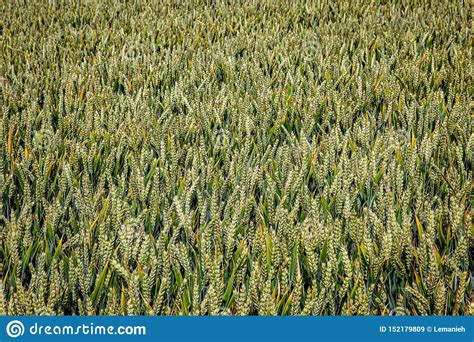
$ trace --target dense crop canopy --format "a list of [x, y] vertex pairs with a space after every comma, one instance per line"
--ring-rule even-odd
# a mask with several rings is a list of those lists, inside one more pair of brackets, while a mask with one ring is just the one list
[[472, 162], [474, 139], [472, 128], [472, 6], [470, 1], [141, 1], [3, 1], [0, 9], [0, 314], [179, 315], [426, 315], [466, 315], [472, 313]]

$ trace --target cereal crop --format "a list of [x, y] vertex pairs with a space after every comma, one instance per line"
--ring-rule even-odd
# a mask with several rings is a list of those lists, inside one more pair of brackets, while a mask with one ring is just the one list
[[473, 129], [472, 1], [394, 1], [282, 1], [168, 1], [27, 1], [3, 0], [0, 7], [0, 315], [471, 315], [473, 311]]

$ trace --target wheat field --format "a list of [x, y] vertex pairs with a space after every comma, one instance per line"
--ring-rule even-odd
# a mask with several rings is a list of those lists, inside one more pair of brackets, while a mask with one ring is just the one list
[[7, 1], [1, 1], [0, 38], [0, 315], [473, 315], [473, 174], [472, 2], [468, 1], [204, 1]]

